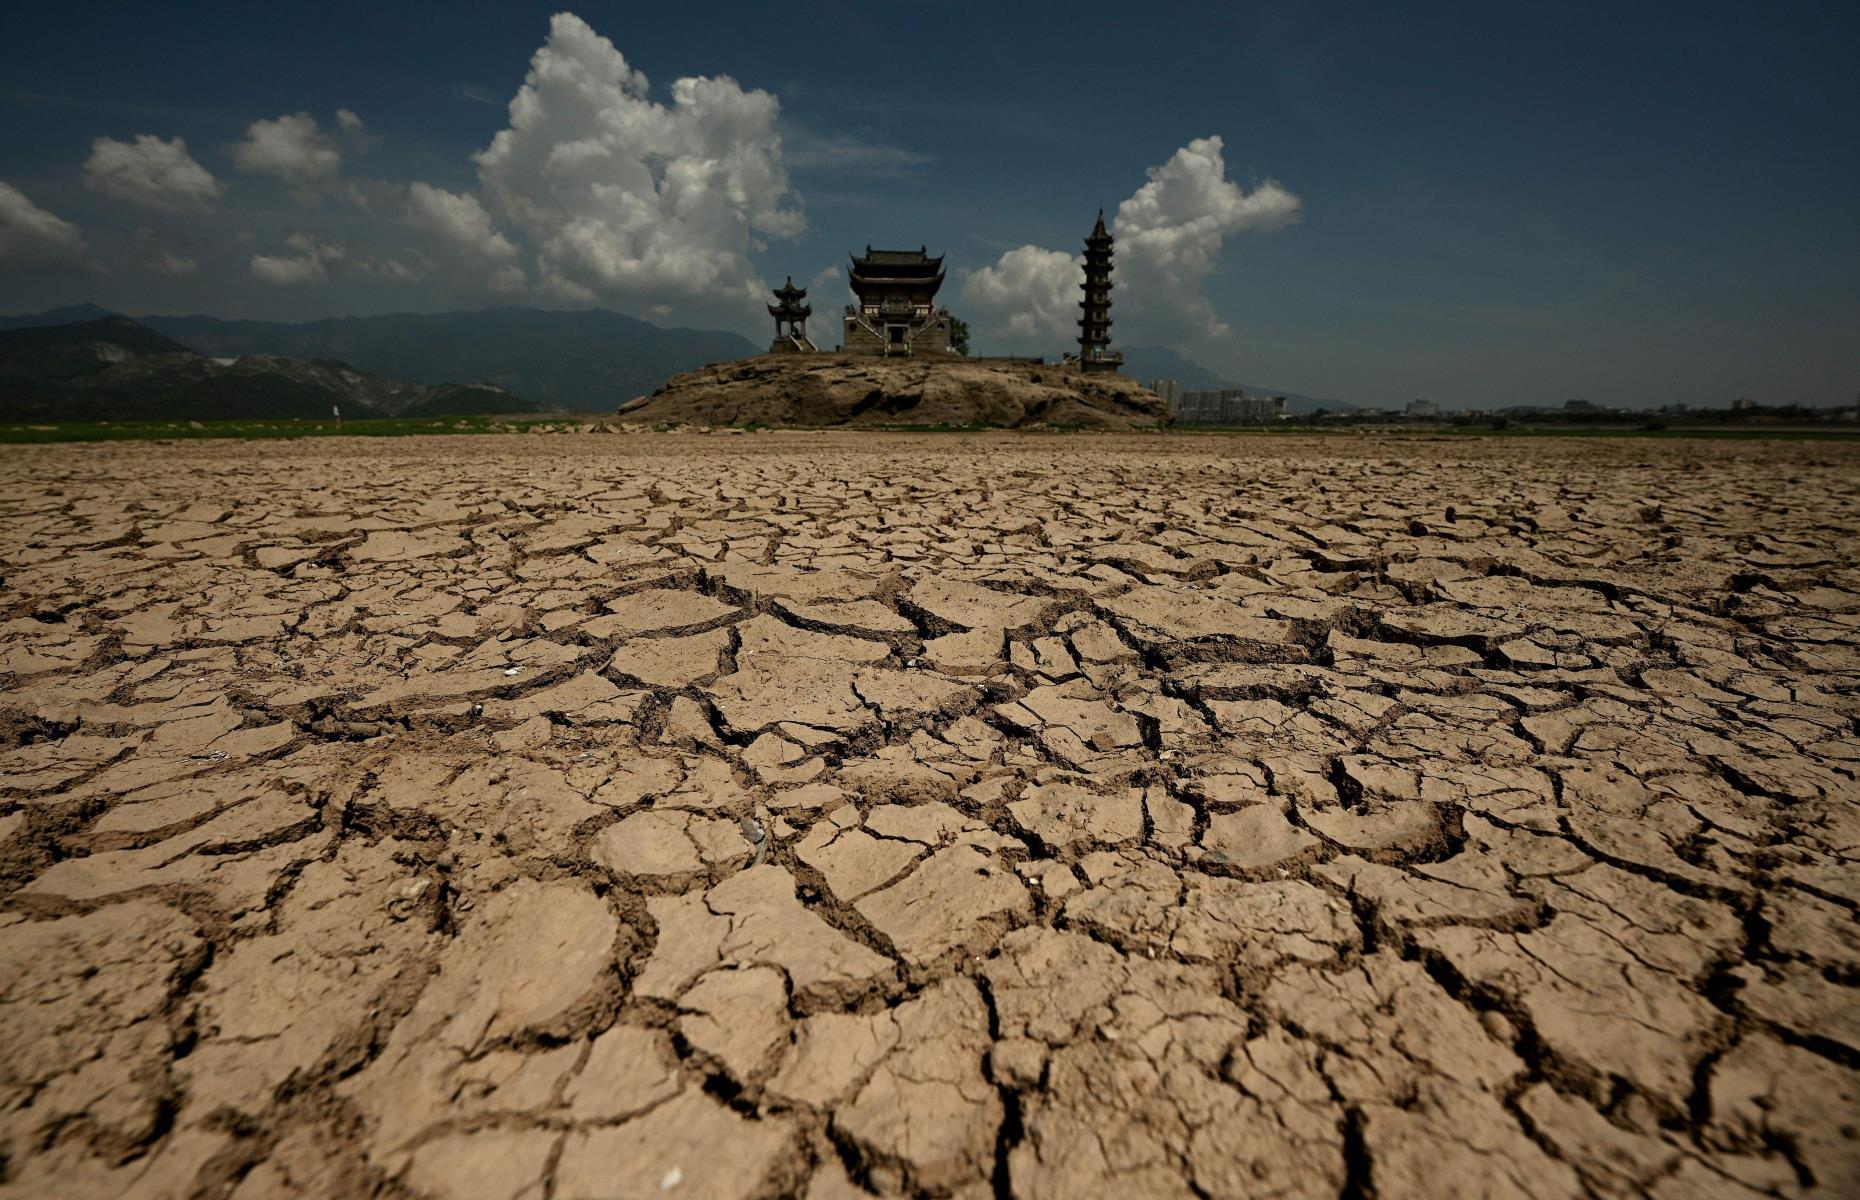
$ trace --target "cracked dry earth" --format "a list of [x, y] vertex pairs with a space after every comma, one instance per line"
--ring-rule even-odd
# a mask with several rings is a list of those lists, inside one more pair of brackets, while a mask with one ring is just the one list
[[671, 435], [27, 448], [1, 452], [0, 1196], [775, 1197], [1842, 1196], [1860, 1191], [1859, 794], [1860, 446], [1629, 441]]

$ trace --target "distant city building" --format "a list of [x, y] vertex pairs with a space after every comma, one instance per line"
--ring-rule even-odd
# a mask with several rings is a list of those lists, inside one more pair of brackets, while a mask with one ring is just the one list
[[1564, 401], [1563, 412], [1570, 414], [1591, 414], [1598, 413], [1604, 411], [1592, 402], [1586, 399], [1572, 399]]
[[1183, 423], [1227, 424], [1230, 413], [1236, 411], [1238, 402], [1244, 398], [1242, 389], [1192, 389], [1183, 392], [1178, 404], [1177, 417]]
[[1084, 371], [1117, 371], [1122, 364], [1123, 354], [1109, 350], [1111, 322], [1110, 314], [1113, 237], [1106, 229], [1100, 209], [1095, 226], [1085, 241], [1084, 280], [1082, 284], [1079, 366]]
[[1748, 411], [1753, 409], [1757, 406], [1755, 402], [1747, 398], [1740, 397], [1733, 400], [1731, 404], [1732, 411]]
[[1229, 425], [1282, 419], [1288, 414], [1286, 397], [1247, 396], [1240, 388], [1193, 390], [1182, 392], [1173, 409], [1177, 422], [1185, 424], [1208, 424]]
[[778, 303], [766, 306], [776, 325], [776, 336], [770, 347], [770, 353], [818, 352], [807, 336], [805, 322], [811, 311], [811, 306], [805, 304], [806, 289], [795, 287], [789, 276], [783, 288], [773, 290]]
[[853, 254], [849, 283], [857, 301], [845, 308], [843, 346], [847, 352], [891, 356], [947, 355], [950, 351], [951, 316], [948, 309], [935, 306], [934, 298], [944, 279], [943, 256], [929, 257], [925, 247], [916, 251], [875, 250], [869, 244], [863, 257]]
[[1424, 398], [1417, 398], [1409, 402], [1405, 409], [1405, 415], [1410, 418], [1421, 419], [1432, 419], [1439, 416], [1439, 411], [1436, 404], [1432, 400]]
[[1183, 393], [1179, 382], [1173, 379], [1158, 378], [1148, 381], [1148, 388], [1167, 404], [1173, 413]]

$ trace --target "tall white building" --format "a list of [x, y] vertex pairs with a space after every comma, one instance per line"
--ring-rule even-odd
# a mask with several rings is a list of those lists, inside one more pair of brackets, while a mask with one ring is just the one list
[[1174, 379], [1159, 378], [1150, 380], [1146, 386], [1167, 404], [1173, 413], [1182, 395], [1180, 384]]
[[1179, 423], [1230, 425], [1283, 419], [1287, 414], [1285, 397], [1248, 396], [1239, 388], [1184, 391], [1173, 410]]

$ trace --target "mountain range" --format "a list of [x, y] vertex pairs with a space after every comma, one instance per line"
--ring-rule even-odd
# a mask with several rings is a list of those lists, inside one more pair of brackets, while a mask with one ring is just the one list
[[559, 311], [507, 307], [484, 310], [329, 319], [298, 324], [224, 319], [206, 316], [153, 316], [140, 318], [145, 325], [201, 353], [215, 357], [263, 354], [305, 359], [336, 359], [385, 377], [429, 383], [463, 379], [495, 384], [548, 408], [609, 412], [636, 396], [649, 393], [672, 376], [718, 361], [742, 359], [763, 349], [742, 336], [722, 331], [662, 327], [609, 310]]
[[533, 405], [496, 386], [395, 382], [340, 362], [251, 354], [232, 360], [205, 356], [125, 316], [105, 316], [56, 325], [20, 325], [16, 319], [0, 330], [0, 420], [61, 422], [109, 420], [328, 419], [337, 408], [346, 417], [430, 416], [533, 411]]
[[[325, 319], [301, 323], [225, 319], [205, 315], [141, 317], [139, 324], [202, 356], [224, 359], [253, 355], [311, 361], [335, 361], [380, 377], [434, 385], [463, 379], [498, 386], [544, 409], [611, 411], [635, 397], [649, 394], [670, 378], [711, 364], [748, 358], [763, 348], [728, 331], [668, 328], [604, 309], [572, 311], [503, 307], [483, 310]], [[1125, 374], [1142, 382], [1167, 377], [1190, 389], [1240, 386], [1250, 394], [1286, 395], [1291, 412], [1348, 409], [1348, 404], [1276, 388], [1231, 382], [1167, 346], [1124, 346]], [[0, 316], [0, 330], [90, 322], [118, 315], [90, 303], [22, 316]]]
[[15, 329], [36, 328], [80, 323], [122, 315], [92, 303], [81, 303], [30, 314], [0, 315], [0, 331]]

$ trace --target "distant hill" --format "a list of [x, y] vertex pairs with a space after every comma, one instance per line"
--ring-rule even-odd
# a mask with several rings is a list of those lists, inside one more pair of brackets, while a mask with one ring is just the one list
[[54, 326], [80, 323], [117, 315], [112, 311], [87, 302], [58, 308], [35, 314], [0, 315], [0, 330]]
[[534, 405], [495, 386], [393, 382], [333, 360], [305, 361], [270, 355], [247, 355], [229, 363], [206, 357], [126, 317], [112, 315], [71, 324], [0, 329], [0, 420], [23, 421], [328, 418], [333, 408], [352, 418], [406, 414], [415, 416], [534, 411]]
[[1174, 350], [1163, 346], [1150, 345], [1146, 346], [1117, 346], [1124, 356], [1123, 372], [1146, 383], [1155, 378], [1175, 379], [1185, 389], [1204, 389], [1222, 386], [1220, 379], [1214, 372]]
[[192, 359], [196, 353], [127, 317], [112, 314], [75, 323], [11, 328], [0, 332], [0, 365], [10, 373], [48, 379], [82, 378], [93, 375], [113, 364], [134, 360]]
[[221, 319], [207, 316], [149, 316], [142, 323], [201, 353], [217, 357], [264, 353], [306, 359], [334, 358], [385, 377], [431, 383], [464, 379], [494, 383], [546, 407], [610, 411], [628, 400], [654, 390], [672, 376], [716, 362], [744, 358], [762, 349], [733, 332], [662, 327], [608, 310], [558, 311], [508, 307], [486, 310], [331, 319], [298, 324]]
[[1220, 378], [1216, 373], [1168, 347], [1150, 345], [1131, 347], [1118, 347], [1124, 355], [1124, 373], [1146, 383], [1157, 378], [1175, 379], [1186, 391], [1240, 386], [1249, 395], [1286, 396], [1288, 410], [1295, 413], [1308, 413], [1323, 409], [1334, 412], [1354, 408], [1351, 404], [1339, 400], [1318, 398], [1278, 388], [1231, 382]]

